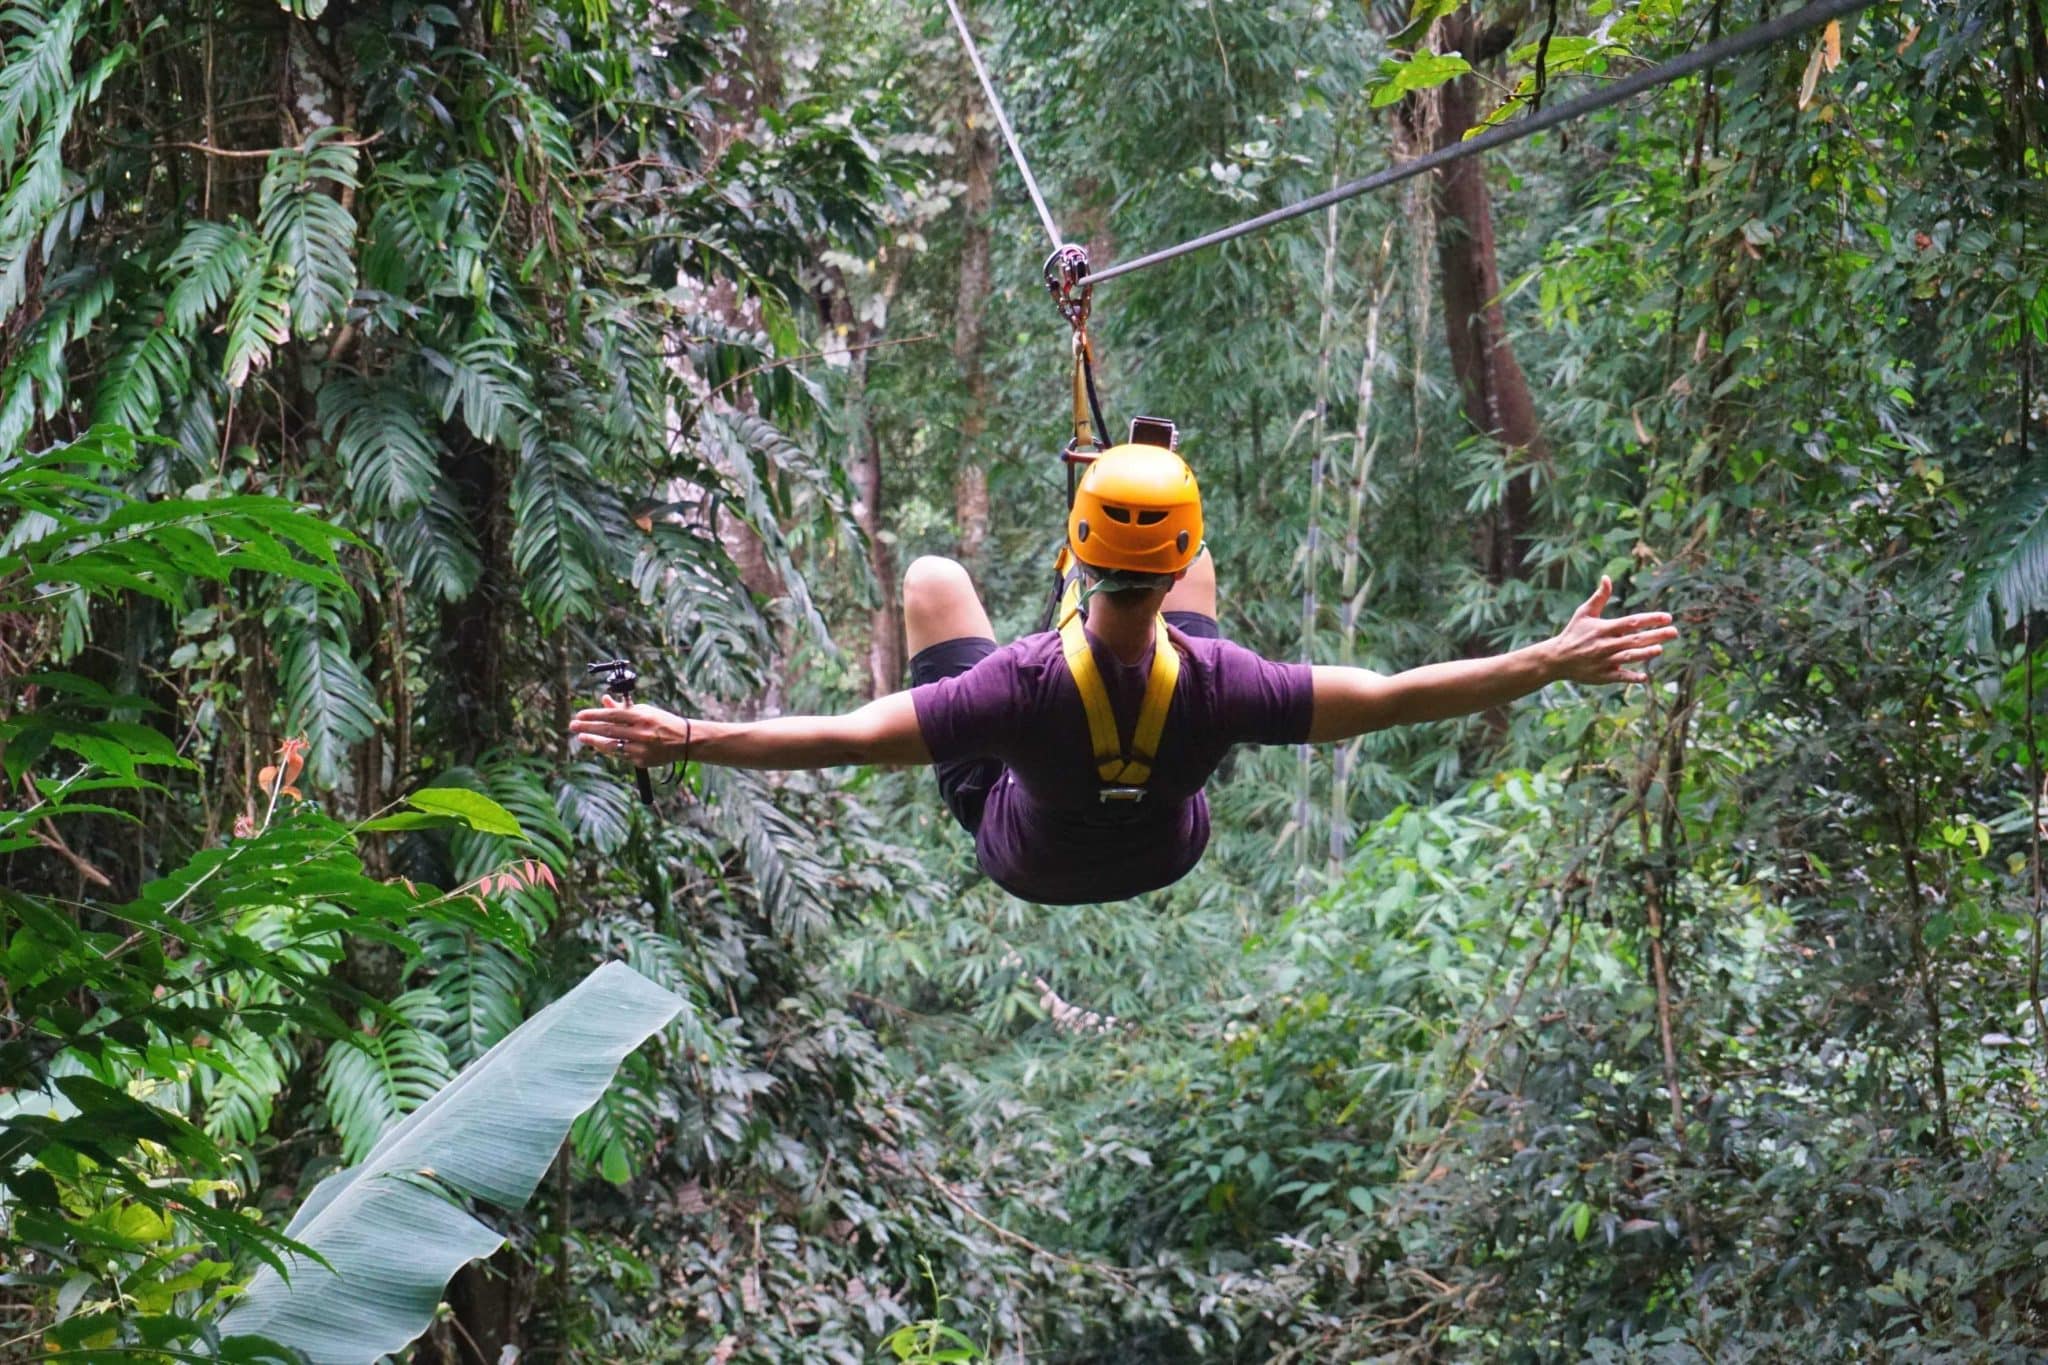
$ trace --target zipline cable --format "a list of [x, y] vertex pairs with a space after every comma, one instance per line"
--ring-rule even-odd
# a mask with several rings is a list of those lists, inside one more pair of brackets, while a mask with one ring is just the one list
[[1079, 283], [1089, 286], [1251, 233], [1518, 140], [1626, 100], [1649, 89], [1868, 7], [1875, 0], [1817, 0], [1804, 8], [1725, 37], [1658, 66], [1639, 71], [1602, 90], [1590, 92], [1521, 119], [1486, 130], [1460, 142], [1197, 238], [1091, 273]]
[[1055, 252], [1063, 245], [1063, 240], [1049, 211], [992, 83], [966, 21], [955, 0], [947, 0], [947, 5], [973, 67]]

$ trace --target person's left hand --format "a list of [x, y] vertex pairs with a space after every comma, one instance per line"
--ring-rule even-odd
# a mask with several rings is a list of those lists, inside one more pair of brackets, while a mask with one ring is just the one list
[[1594, 593], [1576, 610], [1565, 628], [1548, 643], [1554, 678], [1589, 683], [1647, 682], [1647, 673], [1628, 667], [1661, 655], [1663, 643], [1678, 636], [1669, 613], [1644, 613], [1608, 620], [1601, 617], [1612, 593], [1612, 580], [1604, 575]]
[[626, 704], [609, 695], [604, 695], [600, 707], [577, 712], [569, 726], [569, 732], [581, 742], [607, 756], [623, 758], [637, 767], [650, 768], [676, 761], [682, 756], [691, 726], [684, 719], [655, 706], [643, 703]]

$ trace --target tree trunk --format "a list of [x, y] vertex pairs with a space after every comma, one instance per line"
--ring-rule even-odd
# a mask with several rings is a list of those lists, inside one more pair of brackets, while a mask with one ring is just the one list
[[[960, 161], [963, 196], [964, 227], [957, 289], [953, 355], [960, 378], [964, 400], [959, 429], [959, 449], [955, 479], [955, 507], [959, 557], [972, 567], [979, 562], [989, 529], [988, 471], [980, 446], [988, 424], [989, 385], [984, 365], [985, 314], [991, 292], [990, 231], [992, 180], [1000, 150], [991, 130], [992, 119], [971, 93], [962, 111]], [[970, 70], [961, 67], [963, 83], [971, 92], [975, 83]]]
[[[897, 592], [897, 563], [885, 520], [886, 494], [881, 450], [867, 393], [867, 372], [873, 348], [886, 328], [888, 313], [901, 286], [906, 257], [888, 260], [877, 282], [878, 306], [868, 307], [856, 304], [846, 274], [835, 266], [826, 268], [822, 307], [832, 331], [848, 351], [849, 381], [845, 400], [856, 498], [853, 514], [866, 542], [868, 567], [876, 583], [877, 603], [869, 615], [867, 687], [871, 699], [899, 689], [903, 670], [904, 638]], [[986, 528], [986, 503], [984, 483], [983, 524]]]
[[[1525, 465], [1548, 457], [1528, 383], [1508, 341], [1484, 159], [1468, 157], [1434, 172], [1441, 295], [1451, 358], [1469, 422], [1504, 446], [1509, 463]], [[1510, 479], [1500, 507], [1475, 530], [1475, 550], [1488, 580], [1497, 583], [1525, 576], [1532, 503], [1532, 485], [1526, 467]], [[1441, 24], [1440, 51], [1460, 53], [1476, 67], [1500, 54], [1513, 39], [1512, 25], [1482, 25], [1468, 6]], [[1478, 119], [1483, 92], [1477, 72], [1456, 78], [1438, 89], [1437, 148], [1458, 144]]]

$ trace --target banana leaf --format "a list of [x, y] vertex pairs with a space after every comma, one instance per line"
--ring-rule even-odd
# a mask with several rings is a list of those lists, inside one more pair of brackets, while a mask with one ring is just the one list
[[682, 1001], [622, 963], [610, 962], [495, 1045], [379, 1140], [365, 1161], [317, 1184], [285, 1231], [325, 1261], [290, 1254], [287, 1277], [265, 1268], [219, 1322], [224, 1335], [254, 1334], [296, 1348], [316, 1365], [363, 1365], [402, 1348], [428, 1326], [449, 1279], [463, 1264], [494, 1252], [504, 1238], [467, 1211], [467, 1200], [516, 1209], [530, 1197], [576, 1117], [603, 1094], [622, 1059], [680, 1012]]

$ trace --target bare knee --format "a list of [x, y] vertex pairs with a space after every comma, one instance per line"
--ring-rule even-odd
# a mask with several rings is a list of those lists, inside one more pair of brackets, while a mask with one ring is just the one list
[[970, 577], [964, 567], [956, 561], [945, 556], [925, 555], [913, 560], [904, 573], [903, 598], [906, 608], [930, 607], [962, 595], [973, 598], [974, 591]]

